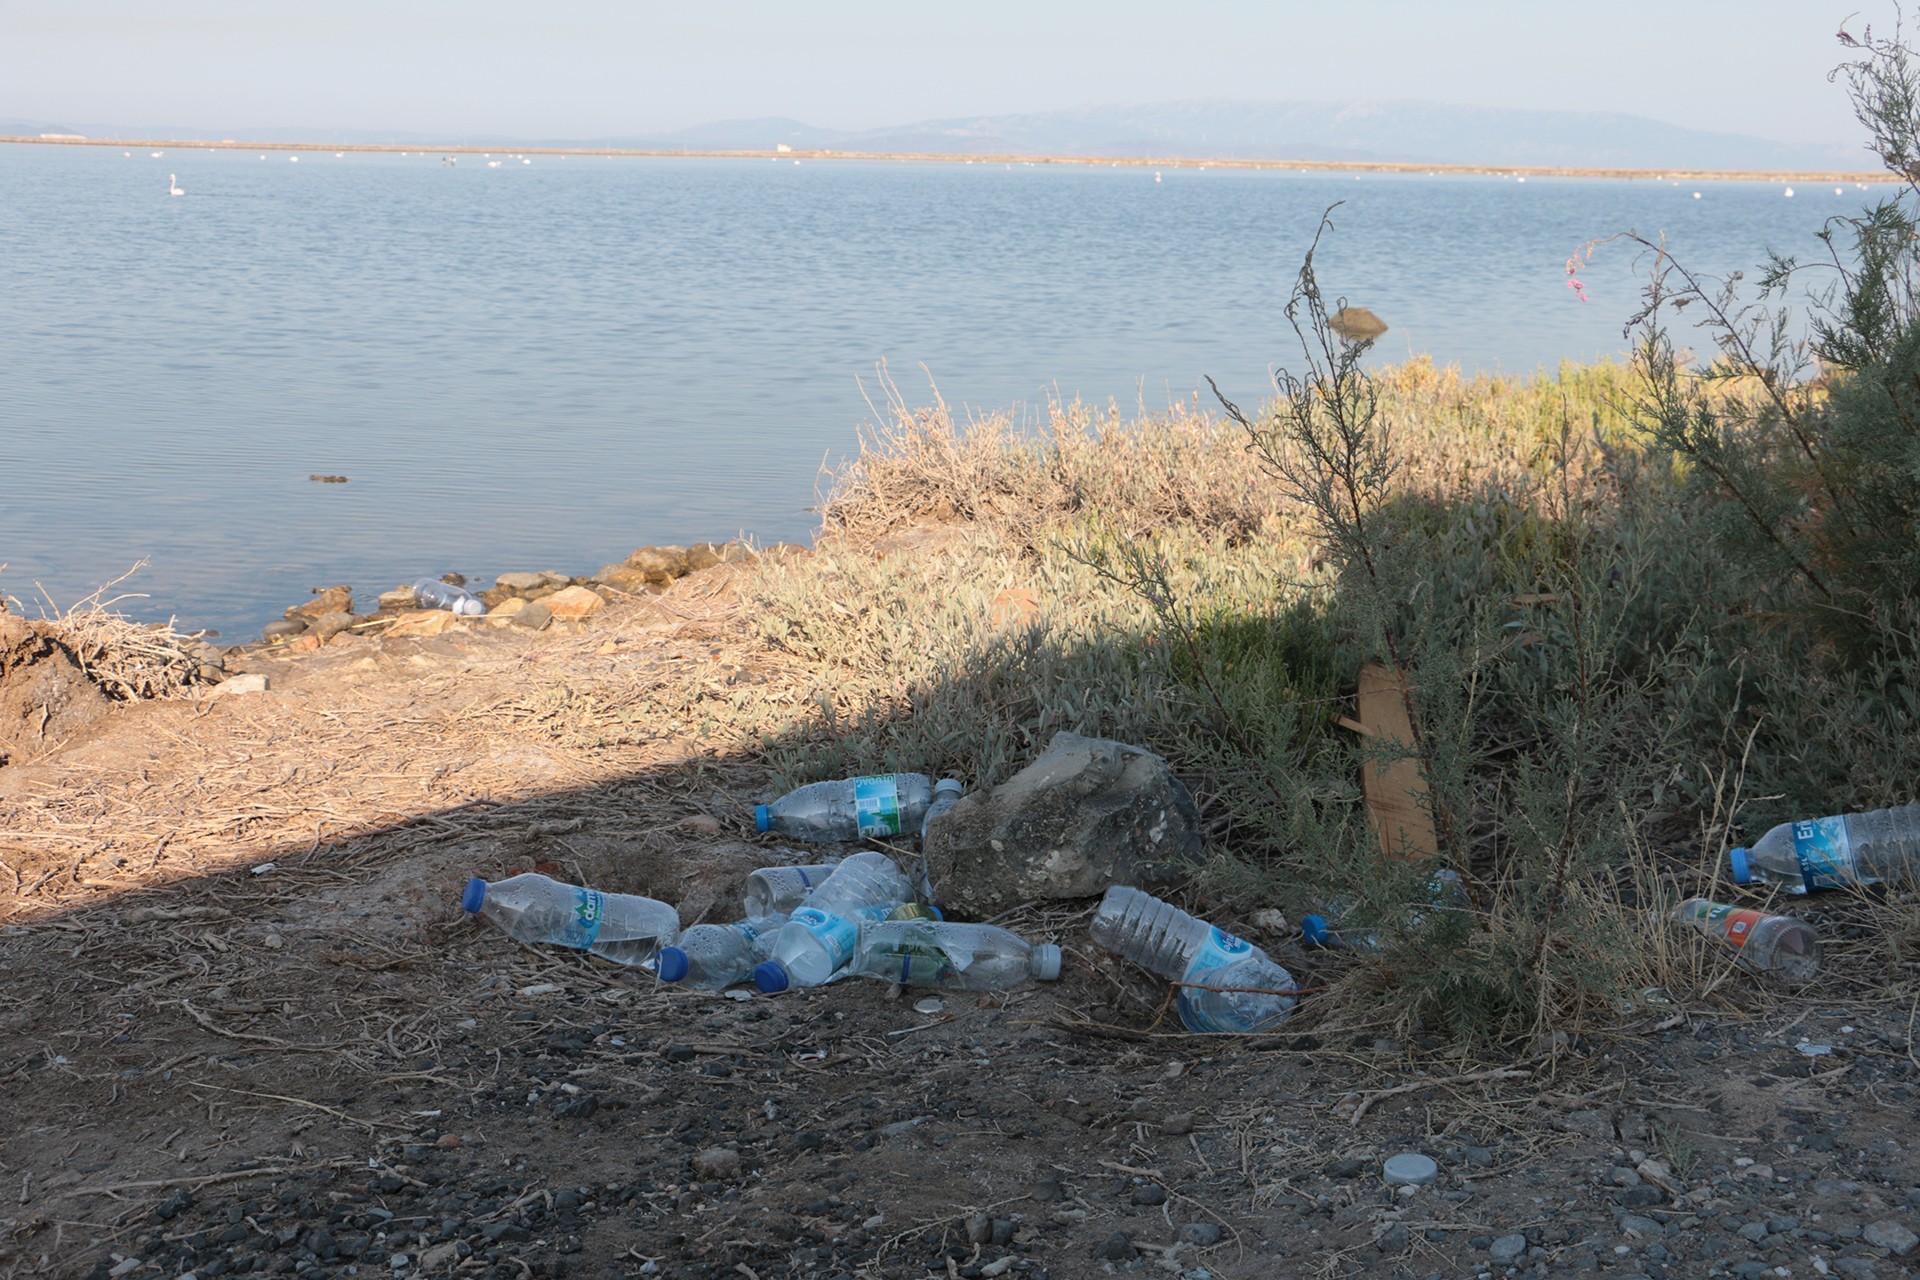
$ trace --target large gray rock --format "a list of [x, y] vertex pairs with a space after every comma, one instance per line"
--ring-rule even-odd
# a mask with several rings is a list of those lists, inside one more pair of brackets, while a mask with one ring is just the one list
[[927, 831], [927, 862], [942, 905], [965, 915], [983, 918], [1034, 900], [1093, 897], [1115, 883], [1149, 885], [1170, 879], [1191, 866], [1201, 852], [1198, 811], [1189, 793], [1156, 754], [1118, 742], [1061, 732], [1032, 764], [998, 787], [966, 795]]

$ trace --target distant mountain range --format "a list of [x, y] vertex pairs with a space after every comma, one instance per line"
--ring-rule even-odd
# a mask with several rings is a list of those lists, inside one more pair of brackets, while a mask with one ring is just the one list
[[95, 137], [163, 137], [183, 141], [335, 142], [416, 145], [584, 146], [668, 150], [767, 150], [782, 144], [800, 150], [944, 154], [1042, 155], [1428, 163], [1489, 165], [1756, 170], [1869, 170], [1879, 167], [1862, 145], [1795, 145], [1747, 135], [1690, 129], [1631, 114], [1489, 108], [1410, 101], [1319, 103], [1196, 99], [1170, 102], [1110, 105], [1071, 110], [934, 120], [869, 130], [832, 130], [785, 118], [729, 120], [664, 133], [578, 138], [499, 137], [327, 129], [182, 129], [0, 119], [0, 133], [77, 133]]

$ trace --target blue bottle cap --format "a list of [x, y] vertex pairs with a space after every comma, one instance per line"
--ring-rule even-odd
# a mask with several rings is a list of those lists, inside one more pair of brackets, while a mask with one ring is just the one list
[[684, 950], [676, 946], [661, 949], [656, 958], [656, 974], [662, 982], [675, 983], [682, 981], [688, 974], [690, 967], [689, 958]]
[[755, 818], [756, 830], [760, 832], [766, 832], [770, 830], [770, 815], [769, 806], [759, 804], [755, 809]]
[[1319, 914], [1309, 914], [1301, 919], [1303, 939], [1308, 945], [1319, 947], [1326, 946], [1331, 932], [1328, 920]]
[[1731, 849], [1729, 859], [1733, 878], [1736, 883], [1744, 885], [1752, 883], [1752, 877], [1748, 850], [1744, 847]]
[[776, 961], [768, 961], [756, 966], [753, 975], [754, 984], [762, 993], [773, 994], [786, 990], [790, 984], [788, 975], [783, 965]]
[[463, 894], [462, 905], [463, 910], [469, 913], [479, 913], [484, 905], [487, 888], [487, 880], [475, 876], [468, 883]]

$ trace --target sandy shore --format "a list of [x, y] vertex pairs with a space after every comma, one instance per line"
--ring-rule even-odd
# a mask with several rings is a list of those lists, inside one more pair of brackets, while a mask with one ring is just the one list
[[1638, 180], [1738, 181], [1823, 183], [1888, 182], [1884, 171], [1659, 169], [1614, 167], [1537, 166], [1235, 159], [1183, 157], [1125, 157], [988, 153], [892, 153], [805, 149], [699, 150], [527, 146], [505, 143], [447, 145], [355, 144], [317, 142], [189, 141], [149, 138], [105, 139], [0, 135], [0, 144], [309, 152], [385, 152], [396, 153], [556, 155], [926, 162], [1258, 170], [1347, 173], [1478, 175]]

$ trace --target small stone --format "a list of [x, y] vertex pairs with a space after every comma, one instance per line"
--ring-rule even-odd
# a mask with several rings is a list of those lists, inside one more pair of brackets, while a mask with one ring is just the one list
[[1750, 1222], [1743, 1225], [1735, 1233], [1751, 1243], [1758, 1244], [1765, 1240], [1770, 1234], [1765, 1222]]
[[1518, 1261], [1525, 1253], [1528, 1247], [1526, 1235], [1519, 1233], [1511, 1233], [1496, 1238], [1488, 1248], [1489, 1257], [1495, 1265], [1510, 1265]]
[[263, 673], [243, 673], [231, 677], [221, 683], [214, 692], [221, 696], [237, 696], [249, 694], [264, 693], [269, 687], [269, 678]]
[[532, 602], [510, 615], [513, 625], [537, 631], [545, 629], [556, 615], [546, 602]]
[[352, 596], [349, 586], [340, 585], [321, 589], [314, 593], [314, 598], [302, 604], [289, 608], [284, 616], [290, 619], [298, 617], [311, 621], [331, 612], [352, 612]]
[[1029, 1192], [1030, 1198], [1042, 1202], [1057, 1202], [1064, 1198], [1064, 1190], [1057, 1176], [1045, 1175], [1035, 1180]]
[[1130, 1238], [1125, 1232], [1116, 1231], [1109, 1236], [1093, 1250], [1094, 1259], [1117, 1262], [1131, 1262], [1137, 1255], [1137, 1251]]
[[1137, 1206], [1157, 1206], [1165, 1203], [1167, 1196], [1165, 1187], [1157, 1183], [1148, 1183], [1134, 1189], [1131, 1196], [1131, 1203]]
[[130, 1257], [122, 1260], [106, 1273], [114, 1280], [128, 1275], [140, 1269], [144, 1264], [143, 1260], [137, 1257]]
[[1001, 1219], [997, 1218], [992, 1220], [990, 1238], [989, 1242], [994, 1245], [1003, 1247], [1011, 1243], [1017, 1231], [1017, 1224], [1009, 1219]]
[[279, 644], [288, 641], [304, 633], [308, 625], [307, 618], [284, 618], [265, 625], [262, 630], [262, 639], [266, 644]]
[[157, 1220], [168, 1221], [176, 1217], [187, 1208], [193, 1206], [194, 1200], [190, 1193], [184, 1189], [175, 1191], [165, 1198], [154, 1210], [154, 1215]]
[[982, 1245], [991, 1242], [992, 1230], [992, 1219], [982, 1212], [968, 1216], [964, 1224], [966, 1238], [971, 1244]]
[[1604, 1141], [1612, 1141], [1615, 1136], [1613, 1120], [1608, 1112], [1597, 1110], [1588, 1110], [1568, 1114], [1560, 1119], [1555, 1126], [1564, 1131], [1583, 1135]]
[[1384, 1179], [1389, 1186], [1427, 1186], [1438, 1178], [1438, 1168], [1436, 1162], [1421, 1153], [1403, 1152], [1386, 1159], [1383, 1169]]
[[458, 1259], [459, 1241], [448, 1241], [430, 1247], [423, 1251], [419, 1258], [420, 1269], [430, 1273], [449, 1266]]
[[411, 586], [400, 586], [392, 590], [380, 593], [376, 601], [376, 609], [393, 612], [414, 609], [417, 605], [417, 598]]
[[308, 633], [318, 637], [323, 643], [354, 626], [358, 620], [353, 614], [341, 611], [330, 611], [319, 616], [311, 625]]
[[1877, 1280], [1877, 1273], [1868, 1259], [1853, 1257], [1843, 1257], [1834, 1260], [1832, 1264], [1834, 1270], [1849, 1280]]
[[521, 596], [516, 595], [503, 600], [489, 608], [486, 616], [490, 619], [509, 619], [529, 606], [531, 602]]
[[527, 591], [550, 585], [543, 574], [536, 572], [510, 572], [498, 575], [495, 585], [514, 591]]
[[1889, 1219], [1875, 1222], [1866, 1226], [1862, 1232], [1862, 1239], [1874, 1246], [1887, 1249], [1897, 1257], [1904, 1257], [1920, 1243], [1920, 1237], [1900, 1223]]
[[1191, 1222], [1180, 1227], [1176, 1237], [1179, 1242], [1203, 1248], [1211, 1247], [1219, 1243], [1223, 1236], [1222, 1228], [1213, 1222]]
[[1639, 1215], [1627, 1214], [1620, 1217], [1619, 1226], [1623, 1234], [1643, 1239], [1656, 1239], [1664, 1236], [1665, 1228], [1656, 1220]]
[[626, 562], [628, 566], [643, 573], [649, 581], [668, 582], [689, 572], [689, 559], [686, 550], [677, 546], [655, 546], [637, 549], [629, 555]]
[[1189, 1113], [1176, 1113], [1166, 1117], [1162, 1123], [1162, 1130], [1171, 1135], [1185, 1135], [1192, 1132], [1194, 1125], [1193, 1116]]
[[1393, 1223], [1380, 1232], [1375, 1241], [1375, 1246], [1383, 1253], [1403, 1253], [1410, 1245], [1410, 1230], [1404, 1223]]
[[693, 1169], [696, 1175], [703, 1179], [725, 1180], [737, 1177], [741, 1169], [741, 1158], [737, 1151], [724, 1147], [711, 1147], [697, 1154], [693, 1160]]
[[449, 611], [436, 609], [418, 611], [400, 616], [383, 632], [384, 636], [396, 638], [405, 637], [423, 638], [441, 635], [456, 628], [463, 619]]
[[458, 1135], [450, 1134], [443, 1134], [435, 1142], [436, 1148], [447, 1149], [458, 1148], [461, 1144], [461, 1140]]

